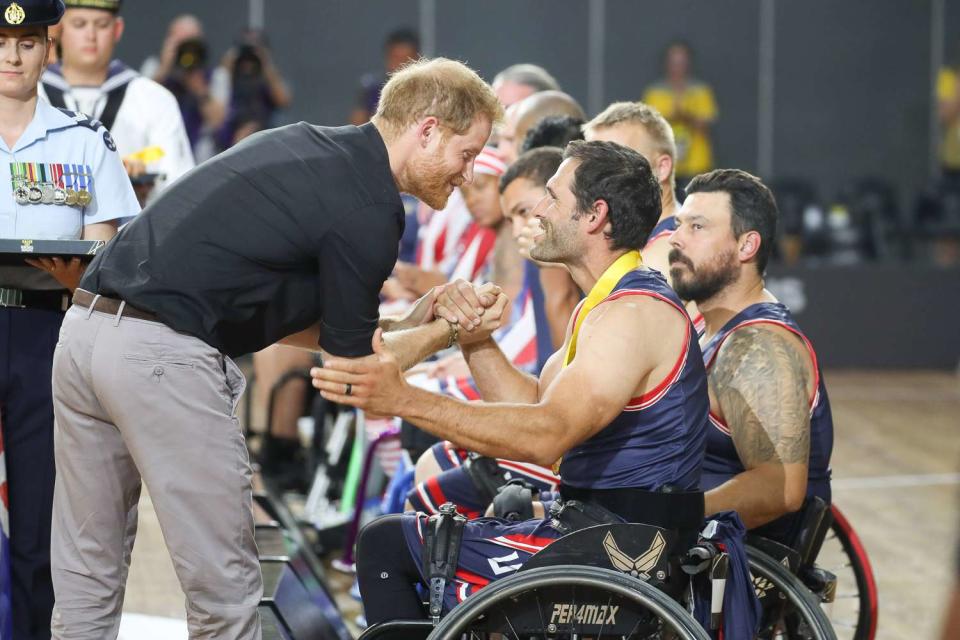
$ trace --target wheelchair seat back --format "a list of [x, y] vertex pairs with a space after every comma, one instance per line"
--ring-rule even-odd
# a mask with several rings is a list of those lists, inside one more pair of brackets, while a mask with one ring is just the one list
[[782, 562], [786, 560], [786, 564], [794, 574], [802, 569], [812, 567], [832, 523], [832, 517], [829, 504], [818, 496], [810, 496], [805, 499], [796, 519], [796, 523], [786, 542], [776, 541], [748, 532], [747, 543]]
[[578, 530], [562, 537], [534, 555], [520, 568], [520, 572], [542, 567], [560, 565], [585, 565], [613, 570], [638, 578], [676, 597], [686, 583], [683, 572], [679, 568], [680, 555], [687, 550], [677, 548], [678, 532], [650, 525], [633, 523], [597, 525]]
[[800, 564], [802, 568], [807, 568], [813, 565], [832, 524], [832, 513], [829, 504], [819, 496], [811, 496], [805, 502], [800, 527], [794, 547], [800, 555]]

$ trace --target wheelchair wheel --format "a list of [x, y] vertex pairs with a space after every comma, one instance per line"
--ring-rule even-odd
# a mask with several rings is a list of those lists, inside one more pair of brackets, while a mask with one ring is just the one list
[[763, 640], [837, 640], [831, 623], [816, 597], [789, 569], [761, 551], [747, 545], [747, 553], [756, 591], [763, 609], [760, 632], [757, 637]]
[[575, 638], [643, 638], [705, 640], [709, 637], [692, 616], [667, 595], [638, 579], [611, 570], [585, 566], [557, 565], [524, 571], [491, 584], [459, 605], [444, 618], [428, 638], [432, 640], [484, 639], [489, 637], [566, 639]]
[[837, 589], [834, 602], [826, 607], [830, 618], [839, 638], [843, 640], [873, 640], [877, 631], [878, 593], [869, 559], [859, 538], [844, 515], [832, 505], [833, 522], [817, 557], [817, 565], [837, 576]]

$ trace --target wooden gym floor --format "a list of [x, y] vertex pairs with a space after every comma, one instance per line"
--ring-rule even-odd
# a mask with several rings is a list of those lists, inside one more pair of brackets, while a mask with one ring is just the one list
[[[936, 638], [947, 596], [957, 574], [958, 526], [960, 522], [960, 378], [955, 374], [926, 372], [833, 371], [825, 374], [835, 419], [836, 435], [833, 462], [835, 503], [841, 507], [861, 537], [872, 561], [880, 594], [878, 639]], [[171, 567], [148, 495], [145, 491], [140, 506], [140, 524], [126, 596], [124, 612], [183, 619], [183, 596]], [[133, 615], [127, 619], [121, 638], [144, 640], [149, 636], [135, 624], [159, 627], [159, 622]], [[330, 576], [331, 586], [342, 594], [351, 582], [343, 576]], [[177, 640], [168, 630], [155, 637]]]

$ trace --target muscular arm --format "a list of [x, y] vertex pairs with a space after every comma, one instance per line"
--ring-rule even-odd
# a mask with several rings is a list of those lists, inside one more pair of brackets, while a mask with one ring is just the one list
[[[444, 320], [435, 320], [423, 326], [384, 333], [383, 338], [387, 349], [394, 354], [403, 371], [408, 369], [432, 354], [446, 347], [449, 337], [449, 324]], [[281, 339], [278, 343], [319, 352], [320, 324], [315, 324], [306, 329]]]
[[536, 378], [517, 369], [507, 358], [493, 339], [489, 339], [462, 347], [462, 353], [483, 399], [487, 402], [507, 402], [531, 404], [538, 402], [538, 382]]
[[439, 319], [422, 326], [409, 329], [398, 330], [383, 334], [386, 349], [396, 358], [401, 370], [405, 371], [434, 353], [443, 349], [447, 346], [450, 334], [450, 324], [445, 320]]
[[812, 377], [809, 359], [798, 339], [780, 329], [752, 326], [737, 330], [724, 344], [710, 373], [710, 387], [718, 402], [741, 461], [746, 470], [706, 494], [706, 513], [710, 514], [725, 510], [736, 510], [748, 528], [754, 528], [800, 508], [806, 493], [810, 440], [809, 399], [808, 391]]
[[[553, 463], [568, 450], [605, 427], [652, 377], [666, 375], [659, 363], [673, 363], [686, 329], [674, 310], [661, 303], [650, 300], [635, 301], [627, 298], [602, 305], [592, 312], [581, 328], [576, 359], [559, 373], [537, 404], [476, 402], [468, 403], [408, 387], [390, 354], [381, 355], [379, 362], [328, 361], [323, 369], [314, 370], [314, 386], [320, 388], [327, 399], [360, 407], [375, 413], [399, 415], [431, 433], [482, 454], [545, 465]], [[643, 327], [656, 326], [662, 330], [656, 341], [644, 339]], [[346, 397], [340, 392], [345, 382], [353, 384], [354, 394]]]

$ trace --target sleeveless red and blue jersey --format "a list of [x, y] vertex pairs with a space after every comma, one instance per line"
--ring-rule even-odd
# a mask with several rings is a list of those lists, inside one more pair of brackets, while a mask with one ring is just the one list
[[[743, 327], [761, 324], [769, 324], [781, 327], [796, 335], [803, 342], [811, 357], [816, 377], [813, 394], [810, 400], [810, 450], [807, 495], [821, 497], [829, 503], [831, 499], [830, 479], [831, 475], [830, 462], [833, 443], [833, 423], [829, 400], [813, 346], [801, 330], [789, 311], [783, 304], [765, 302], [749, 306], [731, 319], [703, 348], [704, 363], [707, 370], [711, 368], [723, 343], [735, 331]], [[708, 490], [716, 487], [745, 470], [735, 448], [728, 425], [711, 411], [703, 473], [704, 490]], [[788, 514], [760, 528], [758, 532], [781, 542], [789, 543], [797, 514]]]
[[[651, 297], [670, 305], [681, 314], [687, 326], [686, 342], [671, 371], [651, 392], [630, 401], [621, 414], [602, 430], [564, 455], [561, 470], [564, 483], [577, 488], [635, 488], [653, 491], [668, 486], [683, 491], [699, 489], [709, 407], [706, 376], [696, 335], [682, 304], [660, 273], [649, 269], [637, 269], [626, 274], [600, 304], [631, 295]], [[534, 554], [562, 536], [552, 521], [552, 517], [517, 522], [488, 518], [469, 520], [464, 526], [456, 576], [447, 585], [444, 599], [447, 610], [491, 582], [513, 573]], [[401, 519], [405, 539], [418, 567], [422, 567], [423, 531], [427, 517], [426, 513], [408, 513]]]
[[649, 235], [647, 241], [644, 246], [644, 250], [651, 246], [656, 241], [662, 238], [669, 237], [677, 228], [676, 216], [670, 216], [659, 221], [655, 226]]
[[635, 488], [654, 491], [668, 485], [680, 491], [699, 490], [709, 407], [706, 376], [696, 334], [680, 300], [658, 271], [643, 268], [631, 271], [622, 278], [601, 304], [628, 296], [647, 296], [669, 304], [681, 314], [687, 326], [686, 342], [669, 374], [652, 390], [640, 397], [634, 398], [608, 426], [564, 455], [560, 469], [564, 484], [579, 488], [596, 489]]

